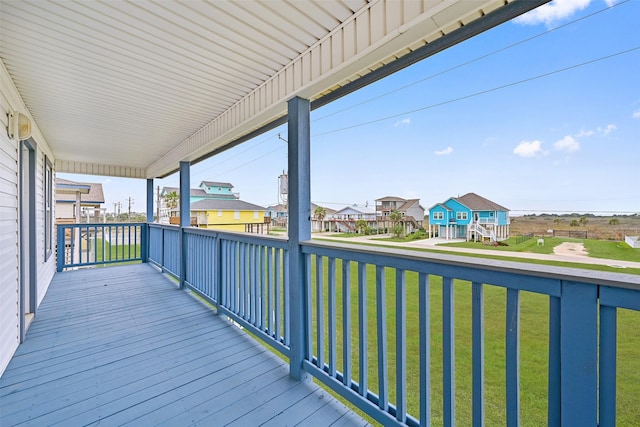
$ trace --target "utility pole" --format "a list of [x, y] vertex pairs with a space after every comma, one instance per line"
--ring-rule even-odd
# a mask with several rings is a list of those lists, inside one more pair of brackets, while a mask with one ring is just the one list
[[134, 201], [135, 200], [131, 197], [129, 197], [127, 198], [128, 204], [128, 221], [131, 221], [131, 207]]

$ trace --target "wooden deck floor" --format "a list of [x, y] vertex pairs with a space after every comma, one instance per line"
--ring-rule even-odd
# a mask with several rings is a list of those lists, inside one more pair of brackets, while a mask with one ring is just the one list
[[367, 425], [362, 419], [313, 383], [295, 381], [289, 378], [287, 365], [250, 337], [218, 316], [187, 292], [179, 289], [167, 278], [148, 264], [81, 270], [57, 274], [23, 342], [0, 380], [0, 426], [29, 425], [45, 426], [58, 425], [163, 425], [172, 426], [195, 425], [219, 426], [228, 425], [257, 426], [309, 425], [314, 426]]

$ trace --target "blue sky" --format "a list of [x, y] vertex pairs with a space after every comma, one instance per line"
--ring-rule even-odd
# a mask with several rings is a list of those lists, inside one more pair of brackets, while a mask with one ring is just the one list
[[[523, 17], [489, 31], [318, 110], [312, 112], [311, 201], [337, 210], [351, 204], [372, 205], [375, 199], [390, 195], [418, 199], [426, 209], [453, 196], [474, 192], [511, 209], [514, 215], [532, 212], [640, 212], [640, 34], [636, 17], [640, 16], [640, 1], [569, 0], [552, 2]], [[202, 180], [231, 182], [244, 201], [265, 206], [278, 203], [278, 177], [287, 167], [286, 150], [286, 130], [286, 125], [191, 167], [192, 188]], [[133, 211], [145, 211], [145, 181], [60, 174], [64, 178], [103, 183], [107, 209], [133, 196]], [[154, 182], [160, 186], [178, 186], [178, 175]]]

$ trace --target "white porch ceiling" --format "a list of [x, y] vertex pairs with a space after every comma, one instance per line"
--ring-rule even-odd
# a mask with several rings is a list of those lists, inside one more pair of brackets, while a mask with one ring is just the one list
[[181, 160], [195, 160], [286, 114], [286, 101], [296, 95], [316, 100], [360, 77], [510, 3], [506, 0], [321, 0], [156, 1], [88, 0], [82, 1], [0, 0], [0, 57], [34, 121], [54, 153], [57, 171], [90, 173], [119, 176], [158, 177], [174, 171]]

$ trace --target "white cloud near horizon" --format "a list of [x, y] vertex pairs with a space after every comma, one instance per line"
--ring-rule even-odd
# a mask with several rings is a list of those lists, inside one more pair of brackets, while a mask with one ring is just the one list
[[410, 125], [411, 123], [411, 118], [404, 118], [404, 119], [397, 121], [394, 125], [394, 127], [398, 127], [400, 126], [405, 127]]
[[[595, 135], [602, 136], [607, 136], [617, 129], [617, 126], [614, 124], [610, 124], [605, 127], [598, 126], [595, 130], [587, 130], [581, 129], [578, 133], [574, 135], [575, 138], [590, 137]], [[640, 118], [640, 110], [638, 113], [638, 118]]]
[[548, 26], [555, 22], [559, 21], [568, 17], [580, 10], [584, 9], [589, 5], [591, 0], [556, 0], [538, 7], [531, 11], [514, 19], [514, 22], [524, 25], [535, 25], [543, 23]]
[[559, 151], [563, 151], [570, 152], [578, 151], [580, 147], [579, 143], [572, 136], [568, 135], [554, 143], [554, 148]]
[[536, 140], [534, 141], [521, 141], [519, 145], [513, 150], [513, 153], [522, 157], [534, 157], [542, 153], [541, 141]]
[[448, 155], [452, 153], [453, 152], [453, 148], [449, 146], [447, 148], [442, 150], [436, 151], [435, 150], [434, 154], [439, 155]]
[[640, 119], [640, 110], [636, 111], [635, 111], [632, 116], [635, 119]]

